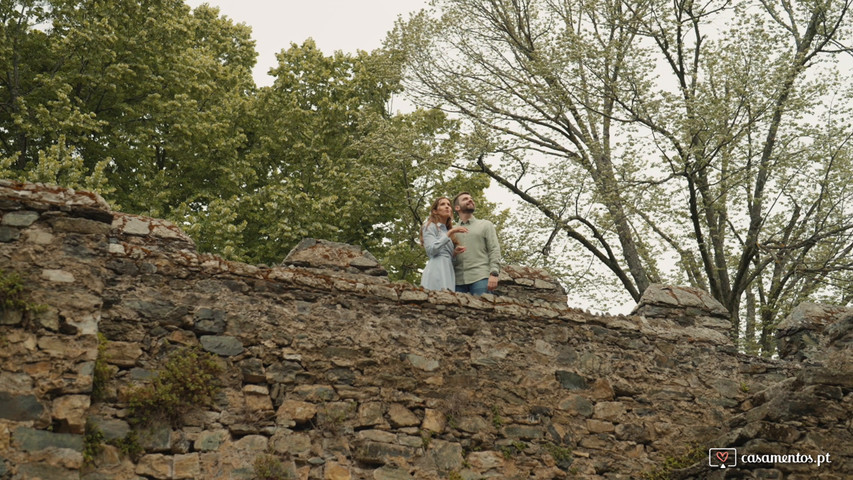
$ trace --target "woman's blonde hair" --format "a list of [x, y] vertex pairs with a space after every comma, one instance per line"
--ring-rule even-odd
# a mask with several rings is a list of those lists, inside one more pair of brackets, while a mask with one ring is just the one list
[[[440, 196], [434, 200], [430, 208], [430, 212], [428, 218], [420, 230], [420, 242], [423, 247], [423, 230], [432, 223], [445, 225], [448, 231], [453, 228], [452, 217], [452, 210], [450, 215], [444, 223], [436, 213], [439, 204], [442, 199], [447, 200], [451, 205], [451, 210], [452, 208], [452, 201], [448, 197]], [[454, 233], [450, 237], [455, 246], [459, 244], [455, 238], [455, 234]]]

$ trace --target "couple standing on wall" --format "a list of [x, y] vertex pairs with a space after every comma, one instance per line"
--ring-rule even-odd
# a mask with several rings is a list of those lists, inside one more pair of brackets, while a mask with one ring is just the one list
[[[498, 287], [500, 251], [494, 223], [474, 217], [475, 203], [469, 192], [461, 192], [452, 201], [446, 197], [440, 197], [433, 202], [428, 219], [421, 229], [421, 242], [425, 249], [429, 259], [422, 275], [421, 287], [431, 290], [449, 289], [453, 291], [480, 295]], [[459, 218], [459, 226], [453, 226], [452, 219], [455, 210]]]

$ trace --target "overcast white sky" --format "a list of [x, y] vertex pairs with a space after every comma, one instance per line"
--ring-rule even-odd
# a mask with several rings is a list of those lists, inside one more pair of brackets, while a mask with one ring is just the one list
[[185, 0], [192, 9], [204, 3], [219, 7], [221, 15], [225, 15], [237, 23], [244, 23], [252, 27], [252, 37], [256, 41], [257, 63], [253, 73], [258, 86], [271, 86], [273, 78], [266, 74], [276, 64], [275, 53], [288, 48], [291, 42], [300, 44], [309, 37], [313, 38], [321, 50], [327, 55], [337, 50], [353, 53], [358, 49], [369, 51], [378, 47], [400, 14], [407, 18], [408, 13], [427, 7], [427, 0]]

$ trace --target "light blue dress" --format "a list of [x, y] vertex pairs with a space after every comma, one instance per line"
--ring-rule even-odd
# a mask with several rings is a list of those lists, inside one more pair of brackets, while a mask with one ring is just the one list
[[455, 292], [455, 274], [452, 259], [455, 246], [447, 235], [447, 228], [444, 224], [429, 223], [423, 227], [423, 239], [424, 247], [429, 258], [422, 275], [421, 286], [426, 289], [434, 290], [448, 289]]

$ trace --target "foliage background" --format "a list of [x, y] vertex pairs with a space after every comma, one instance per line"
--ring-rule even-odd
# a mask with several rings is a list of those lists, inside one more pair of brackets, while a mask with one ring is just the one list
[[449, 167], [465, 146], [457, 124], [435, 108], [394, 115], [390, 110], [392, 96], [400, 92], [401, 59], [386, 51], [323, 54], [311, 40], [280, 50], [273, 86], [257, 88], [250, 74], [257, 58], [250, 28], [221, 16], [217, 9], [204, 5], [192, 10], [179, 0], [105, 1], [26, 0], [0, 3], [0, 175], [4, 177], [100, 191], [116, 210], [171, 219], [195, 239], [200, 250], [247, 262], [276, 264], [305, 236], [363, 245], [380, 258], [395, 278], [417, 282], [425, 257], [416, 239], [428, 205], [436, 195], [453, 195], [462, 188], [481, 196], [488, 178]]

